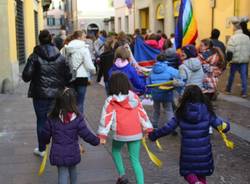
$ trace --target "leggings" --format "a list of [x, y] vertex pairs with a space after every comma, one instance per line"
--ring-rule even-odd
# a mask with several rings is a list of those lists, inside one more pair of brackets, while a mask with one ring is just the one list
[[206, 184], [206, 177], [204, 176], [199, 176], [194, 174], [190, 174], [184, 177], [186, 181], [190, 184], [195, 184], [197, 182], [201, 182], [202, 184]]
[[63, 167], [62, 166], [58, 167], [58, 184], [67, 184], [68, 182], [68, 175], [70, 179], [70, 184], [77, 184], [77, 171], [76, 166], [67, 167]]
[[112, 153], [113, 159], [115, 163], [117, 170], [120, 176], [126, 175], [125, 174], [125, 170], [123, 162], [121, 155], [121, 150], [125, 143], [126, 145], [127, 143], [129, 155], [130, 161], [136, 177], [137, 184], [144, 184], [144, 176], [142, 167], [140, 163], [140, 152], [141, 142], [140, 140], [136, 141], [125, 142], [113, 140], [112, 145]]

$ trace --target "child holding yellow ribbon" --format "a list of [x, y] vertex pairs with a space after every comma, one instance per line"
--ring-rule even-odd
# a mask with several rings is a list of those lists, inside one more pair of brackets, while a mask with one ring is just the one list
[[[57, 166], [58, 170], [58, 184], [64, 184], [68, 183], [68, 174], [70, 177], [70, 184], [77, 184], [77, 170], [76, 165], [80, 162], [81, 158], [80, 151], [80, 147], [78, 143], [78, 135], [85, 141], [94, 146], [99, 145], [100, 139], [90, 131], [86, 125], [84, 118], [79, 112], [76, 103], [75, 94], [73, 90], [68, 88], [63, 89], [65, 90], [60, 91], [57, 97], [56, 97], [54, 106], [52, 110], [49, 115], [48, 120], [42, 132], [43, 144], [49, 144], [52, 137], [52, 144], [50, 152], [50, 161], [51, 165]], [[42, 163], [39, 173], [40, 176], [44, 170], [47, 155], [48, 145], [46, 151], [45, 158]]]
[[140, 159], [141, 141], [143, 137], [143, 133], [147, 134], [153, 130], [152, 125], [146, 113], [138, 96], [133, 92], [131, 90], [130, 82], [125, 74], [118, 72], [113, 73], [109, 81], [109, 96], [106, 100], [103, 109], [99, 127], [98, 132], [102, 144], [105, 144], [108, 134], [111, 130], [113, 131], [112, 150], [112, 154], [119, 176], [119, 177], [116, 183], [119, 184], [127, 184], [129, 183], [128, 179], [125, 175], [125, 170], [122, 159], [121, 154], [121, 150], [125, 144], [128, 146], [128, 152], [132, 167], [134, 171], [136, 178], [136, 184], [144, 184], [144, 176], [143, 169], [140, 163]]
[[179, 126], [181, 131], [181, 144], [180, 167], [180, 175], [184, 177], [189, 184], [206, 184], [206, 176], [211, 176], [214, 170], [212, 152], [212, 146], [210, 142], [209, 127], [211, 126], [217, 130], [224, 135], [223, 139], [226, 143], [225, 133], [230, 130], [229, 124], [224, 122], [219, 118], [215, 114], [211, 103], [203, 94], [201, 90], [198, 86], [194, 85], [190, 85], [186, 87], [183, 96], [173, 118], [163, 127], [149, 134], [149, 140], [154, 141], [161, 137], [168, 135], [172, 132]]

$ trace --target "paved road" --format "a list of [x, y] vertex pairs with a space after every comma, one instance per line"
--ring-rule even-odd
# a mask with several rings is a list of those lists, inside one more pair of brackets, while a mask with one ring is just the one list
[[[56, 168], [48, 164], [44, 175], [39, 178], [36, 174], [41, 160], [32, 154], [33, 149], [36, 143], [35, 126], [35, 118], [32, 106], [31, 100], [27, 99], [25, 94], [28, 86], [22, 84], [14, 95], [0, 95], [0, 183], [9, 184], [55, 184], [57, 180]], [[209, 184], [248, 184], [250, 180], [249, 172], [250, 170], [250, 143], [230, 134], [230, 138], [236, 143], [236, 148], [232, 151], [228, 151], [219, 136], [216, 132], [212, 137], [216, 169], [214, 175], [208, 178]], [[146, 154], [144, 149], [142, 149], [141, 156], [142, 163], [145, 171], [145, 184], [183, 184], [184, 180], [180, 177], [178, 172], [179, 150], [179, 137], [170, 136], [160, 140], [165, 151], [159, 153], [154, 144], [149, 143], [151, 149], [164, 161], [164, 167], [161, 169], [156, 168], [150, 161]], [[97, 148], [85, 145], [87, 152], [83, 157], [83, 161], [79, 165], [79, 181], [83, 184], [110, 184], [115, 183], [116, 178], [116, 174], [110, 153], [111, 147], [109, 140], [108, 144]], [[105, 98], [104, 93], [104, 89], [100, 85], [94, 84], [88, 88], [86, 104], [86, 116], [91, 127], [96, 130], [100, 116], [100, 112]], [[250, 115], [246, 114], [242, 116], [235, 114], [231, 116], [235, 111], [234, 104], [230, 103], [224, 108], [226, 102], [219, 101], [216, 108], [220, 114], [230, 117], [231, 120], [236, 122], [248, 131], [248, 124]], [[128, 155], [124, 154], [125, 162], [128, 169], [128, 175], [131, 179], [132, 183], [135, 183], [133, 174], [129, 165]], [[246, 112], [250, 112], [247, 107], [238, 105], [236, 109]], [[147, 109], [151, 117], [152, 107], [147, 107]], [[242, 118], [237, 121], [238, 117]], [[123, 152], [126, 153], [126, 148]]]

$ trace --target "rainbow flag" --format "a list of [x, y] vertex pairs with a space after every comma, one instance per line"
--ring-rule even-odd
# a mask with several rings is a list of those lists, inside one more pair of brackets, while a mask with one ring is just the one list
[[193, 44], [197, 38], [198, 36], [198, 31], [196, 19], [195, 19], [191, 2], [190, 0], [181, 0], [180, 8], [179, 11], [179, 15], [176, 29], [175, 36], [176, 34], [175, 40], [176, 48], [178, 49], [189, 44]]

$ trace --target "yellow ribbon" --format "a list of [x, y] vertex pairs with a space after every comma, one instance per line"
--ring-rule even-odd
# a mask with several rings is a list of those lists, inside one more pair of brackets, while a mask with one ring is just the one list
[[46, 145], [46, 148], [44, 156], [41, 164], [39, 169], [38, 176], [40, 176], [44, 173], [47, 160], [48, 154], [48, 145]]
[[147, 153], [149, 156], [149, 157], [154, 164], [159, 167], [162, 167], [162, 162], [154, 153], [150, 151], [146, 142], [146, 138], [145, 137], [142, 139], [142, 143], [144, 147], [145, 148]]
[[171, 86], [159, 86], [159, 89], [164, 90], [171, 90], [175, 87]]
[[159, 150], [162, 151], [163, 151], [163, 149], [159, 141], [157, 140], [156, 139], [156, 144]]
[[223, 130], [226, 129], [227, 125], [224, 121], [222, 124], [223, 125], [218, 126], [217, 128], [219, 132], [220, 133], [223, 140], [226, 145], [227, 148], [231, 150], [234, 148], [234, 143], [232, 141], [228, 140], [228, 139], [225, 133], [223, 133]]
[[165, 82], [162, 83], [154, 84], [147, 85], [147, 87], [151, 88], [155, 87], [166, 86], [173, 86], [173, 80]]

